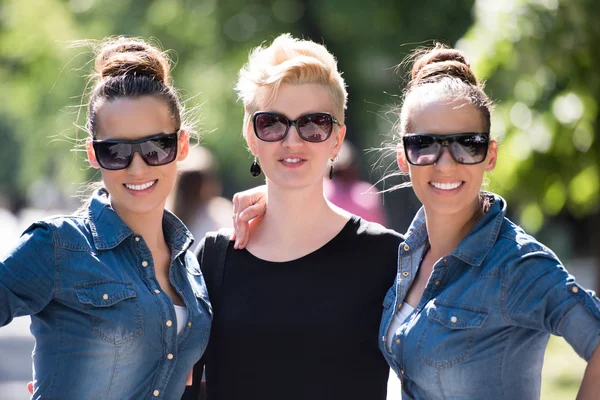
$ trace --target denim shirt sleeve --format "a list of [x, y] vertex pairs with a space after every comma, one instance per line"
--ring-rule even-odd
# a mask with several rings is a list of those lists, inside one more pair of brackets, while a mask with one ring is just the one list
[[584, 360], [589, 361], [600, 340], [600, 303], [593, 291], [587, 291], [576, 283], [574, 277], [569, 275], [558, 259], [551, 254], [543, 251], [538, 251], [524, 256], [508, 270], [506, 285], [506, 316], [513, 324], [533, 329], [541, 330], [563, 337]]
[[7, 325], [14, 317], [34, 314], [43, 309], [53, 298], [56, 267], [56, 253], [52, 231], [49, 225], [40, 222], [32, 225], [23, 233], [16, 246], [0, 260], [0, 326]]

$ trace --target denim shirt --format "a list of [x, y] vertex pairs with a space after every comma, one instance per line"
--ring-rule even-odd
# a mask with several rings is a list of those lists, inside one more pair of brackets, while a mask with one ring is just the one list
[[0, 326], [6, 325], [16, 316], [31, 315], [31, 331], [36, 341], [33, 353], [34, 399], [179, 399], [185, 388], [186, 377], [205, 350], [209, 336], [212, 313], [203, 277], [193, 253], [188, 250], [193, 241], [191, 234], [175, 216], [166, 211], [162, 220], [165, 237], [171, 252], [170, 281], [185, 303], [189, 315], [183, 330], [178, 335], [176, 316], [171, 298], [163, 292], [157, 280], [150, 250], [143, 238], [131, 230], [112, 209], [105, 191], [101, 190], [93, 196], [86, 214], [57, 217], [35, 223], [24, 232], [17, 247], [0, 261]]
[[397, 280], [385, 297], [383, 318], [380, 328], [380, 349], [401, 380], [404, 399], [470, 399], [539, 399], [543, 358], [549, 334], [563, 336], [582, 358], [589, 360], [600, 340], [600, 303], [593, 292], [584, 290], [565, 269], [555, 254], [505, 217], [506, 202], [497, 195], [485, 194], [494, 198], [490, 209], [452, 253], [436, 262], [419, 304], [395, 332], [389, 352], [386, 348], [386, 335], [394, 313], [398, 311], [415, 277], [428, 244], [424, 210], [418, 212], [400, 248]]

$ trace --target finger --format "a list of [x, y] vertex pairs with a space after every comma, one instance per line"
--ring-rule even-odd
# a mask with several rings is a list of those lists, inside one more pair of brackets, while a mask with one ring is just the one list
[[186, 386], [191, 386], [193, 382], [193, 368], [189, 373], [186, 379]]
[[234, 248], [236, 248], [237, 239], [237, 218], [239, 211], [239, 197], [237, 193], [236, 193], [233, 197], [232, 201], [233, 205], [232, 225], [233, 231], [232, 237], [230, 239], [236, 241], [235, 245], [234, 243]]
[[253, 205], [248, 207], [238, 214], [237, 218], [238, 224], [242, 223], [246, 223], [255, 218], [264, 215], [266, 211], [266, 204], [263, 198], [261, 201], [256, 203]]
[[33, 382], [31, 381], [30, 380], [27, 384], [27, 389], [31, 395], [32, 393], [33, 395]]

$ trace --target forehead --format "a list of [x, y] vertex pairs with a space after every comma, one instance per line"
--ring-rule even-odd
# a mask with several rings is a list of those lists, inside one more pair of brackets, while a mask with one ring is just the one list
[[166, 102], [156, 98], [148, 96], [137, 98], [118, 98], [103, 104], [97, 109], [97, 139], [136, 139], [160, 133], [173, 133], [176, 128], [170, 111]]
[[327, 112], [333, 114], [333, 103], [330, 92], [326, 86], [319, 84], [305, 84], [295, 85], [287, 83], [282, 83], [275, 97], [270, 103], [260, 107], [260, 111], [266, 111], [277, 112], [283, 114], [289, 118], [294, 119], [304, 114], [315, 112]]
[[413, 133], [426, 133], [447, 134], [465, 132], [482, 132], [485, 128], [484, 122], [480, 110], [467, 100], [461, 99], [432, 99], [421, 101], [412, 108], [410, 126]]

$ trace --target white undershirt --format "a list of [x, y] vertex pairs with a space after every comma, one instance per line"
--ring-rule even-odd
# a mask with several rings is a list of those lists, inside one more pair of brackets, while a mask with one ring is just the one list
[[188, 317], [188, 311], [186, 306], [184, 306], [174, 305], [175, 313], [176, 313], [177, 325], [177, 334], [179, 334], [183, 329], [187, 321]]
[[409, 304], [403, 301], [402, 307], [396, 312], [395, 312], [391, 323], [386, 334], [386, 347], [389, 353], [391, 351], [391, 342], [392, 342], [397, 330], [403, 323], [412, 312], [413, 312], [414, 308]]

